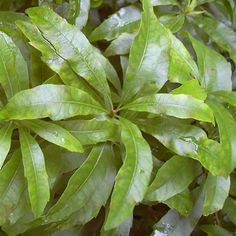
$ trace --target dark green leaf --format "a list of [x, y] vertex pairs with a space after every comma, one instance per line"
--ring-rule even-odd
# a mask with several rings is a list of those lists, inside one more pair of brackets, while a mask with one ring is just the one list
[[152, 156], [150, 148], [147, 142], [143, 138], [141, 133], [137, 127], [129, 121], [122, 118], [120, 122], [122, 126], [121, 137], [122, 143], [124, 144], [126, 152], [124, 163], [120, 169], [116, 178], [115, 186], [112, 194], [111, 201], [108, 214], [104, 228], [106, 230], [112, 229], [116, 227], [122, 223], [131, 216], [133, 210], [136, 204], [142, 201], [143, 199], [149, 182], [152, 169]]
[[203, 215], [209, 215], [214, 213], [222, 209], [224, 205], [224, 203], [229, 193], [230, 185], [230, 178], [228, 177], [217, 176], [213, 176], [209, 173], [208, 176], [204, 186], [205, 196], [205, 198], [202, 211]]
[[[116, 172], [115, 167], [113, 161], [114, 155], [112, 150], [111, 145], [105, 144], [94, 146], [94, 147], [86, 160], [83, 164], [73, 175], [69, 181], [67, 187], [57, 202], [49, 211], [46, 217], [46, 222], [60, 221], [68, 218], [68, 222], [73, 221], [84, 223], [96, 216], [100, 208], [105, 204], [113, 186], [114, 181]], [[73, 217], [73, 212], [76, 216], [77, 214], [81, 217]], [[86, 215], [82, 213], [86, 211]]]
[[225, 202], [223, 210], [224, 213], [227, 214], [227, 215], [231, 222], [232, 221], [234, 224], [235, 226], [236, 224], [236, 213], [235, 215], [236, 207], [236, 201], [232, 198], [229, 197]]
[[11, 138], [14, 127], [12, 124], [13, 123], [6, 123], [0, 130], [0, 169], [1, 169], [3, 165], [9, 151], [11, 146]]
[[149, 0], [144, 0], [143, 3], [144, 12], [142, 15], [141, 25], [138, 34], [134, 40], [130, 51], [128, 67], [127, 69], [123, 87], [122, 104], [126, 103], [132, 99], [139, 91], [139, 96], [142, 94], [148, 94], [156, 92], [162, 88], [168, 78], [169, 55], [170, 45], [170, 32], [161, 24], [160, 24], [155, 15]]
[[83, 145], [96, 144], [100, 142], [112, 141], [114, 142], [119, 140], [120, 136], [120, 131], [118, 125], [117, 125], [111, 120], [101, 120], [94, 119], [90, 120], [75, 120], [65, 121], [58, 123], [61, 125], [65, 128], [77, 138], [80, 140]]
[[117, 38], [120, 34], [125, 32], [127, 33], [131, 33], [136, 31], [137, 30], [140, 23], [140, 11], [137, 7], [133, 6], [129, 6], [127, 7], [121, 8], [118, 12], [113, 14], [101, 24], [96, 28], [93, 31], [90, 36], [90, 40], [93, 41], [102, 40], [104, 39], [109, 41], [110, 40]]
[[190, 36], [191, 41], [193, 45], [195, 51], [197, 55], [198, 60], [198, 64], [201, 76], [201, 85], [209, 92], [217, 91], [222, 90], [231, 91], [232, 89], [232, 84], [231, 77], [232, 75], [230, 62], [229, 64], [226, 60], [226, 59], [215, 51], [209, 48], [199, 41]]
[[15, 94], [20, 91], [28, 88], [29, 87], [29, 83], [27, 65], [20, 51], [9, 36], [2, 32], [0, 32], [0, 82], [5, 92], [8, 99], [12, 97]]
[[24, 121], [23, 124], [24, 125], [28, 128], [32, 130], [38, 135], [44, 139], [59, 146], [63, 147], [67, 149], [72, 152], [82, 152], [83, 150], [80, 141], [73, 136], [65, 129], [55, 124], [40, 120], [35, 120], [33, 121]]
[[20, 92], [10, 99], [8, 103], [5, 108], [0, 112], [8, 119], [16, 119], [20, 120], [27, 119], [31, 119], [49, 117], [53, 120], [57, 120], [64, 119], [75, 116], [79, 115], [98, 114], [104, 112], [104, 108], [89, 95], [81, 90], [72, 87], [61, 85], [41, 85], [34, 88]]
[[149, 187], [145, 199], [149, 201], [156, 201], [163, 202], [180, 193], [185, 190], [188, 186], [199, 173], [199, 169], [195, 161], [187, 158], [178, 156], [174, 156], [169, 160], [159, 169], [155, 178]]
[[197, 120], [214, 123], [214, 119], [213, 114], [210, 108], [201, 100], [195, 98], [189, 95], [177, 94], [178, 95], [168, 94], [157, 94], [140, 98], [130, 103], [125, 105], [122, 109], [143, 112], [149, 112], [155, 114], [162, 115], [166, 115], [184, 119], [188, 118], [192, 118]]
[[48, 180], [47, 172], [45, 167], [44, 156], [39, 146], [36, 142], [32, 136], [23, 129], [20, 129], [20, 141], [23, 161], [24, 169], [24, 173], [27, 179], [28, 184], [28, 188], [31, 205], [33, 212], [36, 217], [40, 216], [42, 214], [50, 196]]

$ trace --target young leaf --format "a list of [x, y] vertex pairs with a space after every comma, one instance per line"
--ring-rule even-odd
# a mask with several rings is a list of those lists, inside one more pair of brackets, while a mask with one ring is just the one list
[[104, 39], [109, 41], [116, 38], [122, 33], [126, 32], [127, 33], [131, 33], [136, 31], [137, 30], [140, 23], [140, 11], [137, 7], [133, 6], [127, 6], [129, 7], [125, 7], [121, 8], [118, 12], [113, 14], [101, 24], [96, 28], [93, 31], [90, 36], [90, 41], [95, 41]]
[[205, 196], [205, 198], [202, 211], [204, 216], [212, 214], [222, 209], [224, 205], [224, 203], [229, 193], [230, 185], [230, 178], [228, 177], [217, 176], [213, 176], [209, 173], [208, 176], [204, 186]]
[[88, 18], [90, 7], [90, 0], [69, 0], [70, 7], [69, 12], [69, 20], [68, 20], [71, 24], [75, 24], [78, 28], [79, 29], [81, 29], [86, 25]]
[[192, 80], [194, 79], [185, 82], [179, 87], [171, 91], [171, 94], [185, 94], [190, 95], [196, 98], [201, 100], [205, 100], [207, 98], [207, 94], [204, 89], [200, 86], [198, 80]]
[[121, 134], [121, 140], [125, 147], [126, 153], [124, 162], [117, 175], [116, 181], [112, 195], [108, 215], [105, 224], [104, 229], [107, 230], [113, 229], [122, 223], [128, 218], [130, 217], [135, 206], [137, 204], [143, 200], [150, 178], [151, 173], [152, 169], [152, 156], [150, 148], [148, 144], [143, 137], [137, 126], [132, 123], [126, 119], [120, 118], [120, 123], [122, 127]]
[[170, 94], [158, 94], [139, 98], [132, 102], [123, 106], [122, 109], [143, 112], [147, 112], [160, 115], [160, 114], [165, 115], [172, 116], [184, 119], [188, 118], [192, 118], [197, 120], [214, 123], [214, 119], [213, 114], [210, 108], [201, 100], [195, 98], [189, 95], [177, 94], [178, 95]]
[[0, 129], [0, 169], [1, 169], [3, 165], [9, 151], [11, 146], [11, 138], [14, 127], [11, 122], [6, 124]]
[[45, 166], [44, 157], [42, 152], [39, 146], [31, 135], [21, 128], [19, 129], [20, 137], [20, 141], [23, 161], [24, 169], [24, 173], [27, 179], [28, 185], [29, 196], [32, 209], [33, 213], [34, 213], [35, 217], [39, 217], [42, 214], [50, 196], [49, 188], [48, 177]]
[[111, 109], [111, 97], [109, 87], [106, 79], [106, 75], [102, 65], [96, 58], [96, 52], [83, 33], [76, 28], [77, 27], [71, 25], [49, 8], [41, 7], [36, 7], [34, 8], [27, 9], [27, 13], [30, 17], [33, 23], [38, 27], [41, 32], [43, 37], [53, 46], [57, 54], [62, 58], [67, 61], [73, 70], [80, 76], [84, 78], [87, 82], [101, 93], [104, 97], [107, 106]]
[[188, 186], [195, 178], [199, 173], [199, 169], [197, 165], [196, 161], [183, 157], [175, 156], [165, 162], [163, 166], [159, 169], [155, 178], [149, 187], [146, 194], [145, 199], [149, 201], [156, 201], [163, 202], [180, 193], [185, 190]]
[[102, 142], [110, 141], [114, 142], [119, 141], [120, 137], [120, 131], [118, 126], [111, 120], [101, 120], [94, 119], [90, 120], [77, 120], [63, 121], [59, 123], [62, 126], [71, 133], [77, 138], [80, 140], [83, 145], [87, 145], [96, 144]]
[[207, 102], [213, 111], [215, 116], [219, 131], [220, 135], [220, 143], [222, 144], [222, 148], [228, 160], [229, 173], [235, 169], [236, 165], [236, 123], [234, 119], [228, 110], [222, 105], [216, 102], [210, 101]]
[[98, 114], [105, 111], [103, 107], [88, 94], [79, 89], [67, 86], [61, 85], [51, 85], [42, 85], [20, 92], [10, 99], [8, 103], [4, 109], [0, 111], [0, 114], [4, 116], [8, 119], [16, 119], [20, 120], [27, 119], [33, 119], [40, 118], [49, 117], [53, 120], [57, 120], [64, 119], [75, 116], [79, 115]]
[[0, 32], [0, 82], [5, 92], [8, 99], [12, 97], [15, 94], [20, 91], [28, 88], [29, 86], [28, 72], [27, 65], [20, 51], [9, 36], [2, 32]]
[[[67, 186], [65, 190], [55, 205], [51, 208], [46, 216], [45, 221], [48, 222], [53, 222], [60, 221], [69, 217], [77, 211], [87, 211], [85, 215], [81, 214], [81, 221], [87, 217], [90, 219], [96, 215], [101, 207], [105, 204], [109, 196], [112, 189], [115, 178], [116, 170], [113, 161], [114, 155], [110, 144], [103, 144], [101, 145], [95, 145], [88, 157], [81, 167], [76, 171], [70, 179]], [[69, 220], [75, 220], [75, 218], [78, 223], [78, 217], [73, 217]]]
[[65, 148], [72, 152], [83, 152], [83, 149], [79, 140], [77, 139], [72, 135], [65, 129], [55, 124], [48, 122], [40, 120], [36, 120], [32, 121], [24, 121], [22, 124], [28, 128], [32, 130], [38, 135], [49, 142], [53, 143], [57, 145]]
[[232, 86], [231, 75], [232, 77], [231, 67], [230, 63], [227, 62], [225, 58], [215, 51], [209, 48], [199, 41], [190, 36], [191, 41], [198, 58], [198, 64], [201, 76], [201, 85], [209, 92], [217, 91], [222, 90], [230, 91], [232, 90]]
[[142, 94], [148, 94], [159, 91], [168, 79], [169, 54], [170, 44], [170, 32], [161, 24], [160, 24], [155, 15], [152, 7], [149, 0], [143, 0], [143, 7], [144, 11], [142, 17], [140, 28], [138, 34], [134, 40], [130, 50], [129, 61], [124, 82], [122, 100], [122, 104], [124, 104], [131, 100], [139, 91]]
[[21, 195], [26, 185], [25, 180], [23, 173], [23, 168], [21, 160], [21, 155], [19, 150], [12, 155], [10, 159], [7, 163], [0, 171], [0, 177], [1, 181], [0, 188], [0, 225], [2, 225], [7, 222], [8, 222], [10, 215], [14, 210], [16, 208]]

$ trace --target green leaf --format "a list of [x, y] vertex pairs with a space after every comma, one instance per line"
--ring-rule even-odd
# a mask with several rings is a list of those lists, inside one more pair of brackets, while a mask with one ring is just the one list
[[235, 215], [236, 207], [236, 202], [233, 198], [229, 197], [228, 197], [225, 202], [223, 210], [222, 210], [224, 214], [227, 214], [227, 216], [230, 220], [231, 221], [232, 221], [235, 226], [236, 224], [236, 213]]
[[177, 154], [181, 156], [194, 156], [196, 152], [197, 145], [192, 138], [199, 140], [205, 139], [207, 138], [206, 134], [203, 130], [198, 127], [192, 125], [184, 124], [176, 119], [164, 117], [158, 117], [153, 119], [141, 120], [136, 123], [141, 127], [141, 129], [145, 132], [152, 135], [154, 137], [166, 147], [170, 150]]
[[97, 101], [90, 97], [90, 95], [76, 88], [71, 87], [62, 85], [51, 85], [41, 85], [31, 89], [20, 92], [10, 99], [8, 103], [4, 109], [0, 113], [0, 114], [5, 115], [7, 119], [16, 119], [20, 120], [27, 119], [33, 119], [40, 118], [49, 117], [53, 120], [57, 120], [64, 119], [75, 116], [79, 115], [98, 114], [105, 111]]
[[201, 85], [209, 92], [217, 91], [222, 90], [231, 91], [232, 89], [232, 83], [231, 78], [232, 74], [231, 70], [231, 66], [229, 62], [227, 62], [225, 58], [215, 51], [209, 48], [199, 41], [195, 39], [190, 35], [189, 35], [193, 46], [196, 53], [197, 54], [198, 64], [201, 76]]
[[5, 92], [8, 99], [12, 97], [15, 94], [20, 91], [28, 88], [29, 86], [28, 72], [27, 65], [20, 51], [9, 36], [2, 32], [0, 32], [0, 82]]
[[235, 169], [236, 165], [236, 123], [230, 112], [222, 105], [216, 102], [210, 101], [206, 103], [210, 106], [213, 111], [218, 127], [220, 135], [220, 142], [221, 144], [228, 161], [229, 173]]
[[204, 30], [222, 49], [228, 51], [230, 55], [230, 56], [234, 61], [236, 64], [236, 34], [233, 30], [228, 27], [223, 23], [216, 20], [212, 18], [202, 16], [198, 18], [194, 18], [194, 20], [198, 26]]
[[151, 0], [153, 6], [169, 5], [178, 5], [178, 1], [174, 0]]
[[225, 102], [235, 107], [236, 107], [236, 92], [232, 91], [217, 91], [212, 94], [216, 95], [219, 98], [223, 100]]
[[208, 176], [204, 186], [205, 196], [202, 212], [205, 216], [212, 214], [222, 209], [225, 201], [228, 196], [230, 187], [230, 178], [228, 177], [217, 176], [213, 176], [209, 173]]
[[124, 7], [122, 8], [117, 12], [113, 14], [107, 19], [101, 23], [98, 27], [93, 30], [90, 36], [90, 41], [95, 41], [104, 39], [108, 41], [112, 40], [116, 38], [122, 33], [127, 32], [125, 33], [130, 33], [134, 32], [138, 29], [140, 22], [140, 11], [137, 7], [133, 6], [127, 6], [129, 7]]
[[67, 130], [77, 138], [78, 138], [83, 145], [87, 145], [96, 144], [100, 142], [112, 141], [113, 142], [119, 141], [120, 137], [120, 131], [118, 125], [117, 126], [113, 120], [106, 119], [108, 120], [101, 120], [93, 119], [91, 120], [77, 120], [63, 121], [59, 123], [59, 124]]
[[164, 26], [170, 29], [172, 33], [175, 33], [179, 31], [182, 27], [185, 21], [185, 16], [183, 14], [175, 15], [170, 14], [166, 14], [166, 15], [161, 16], [159, 19], [162, 24], [164, 24]]
[[82, 77], [95, 89], [99, 91], [104, 98], [105, 102], [108, 107], [112, 106], [111, 101], [111, 97], [109, 87], [106, 79], [106, 75], [103, 67], [99, 60], [96, 60], [96, 52], [83, 33], [76, 28], [76, 27], [69, 24], [62, 18], [49, 8], [43, 7], [37, 7], [33, 8], [27, 9], [27, 13], [30, 17], [33, 23], [38, 27], [41, 32], [43, 37], [51, 44], [58, 55], [62, 58], [67, 61], [75, 73]]
[[42, 57], [41, 58], [43, 62], [47, 64], [50, 68], [52, 70], [56, 72], [60, 77], [64, 84], [76, 87], [84, 91], [89, 93], [95, 98], [99, 101], [101, 101], [101, 97], [86, 83], [86, 81], [77, 75], [70, 66], [68, 62], [63, 58], [58, 55], [56, 51], [48, 41], [44, 39], [44, 38], [38, 28], [34, 25], [28, 22], [24, 21], [17, 21], [17, 25], [28, 39], [30, 40], [30, 44], [42, 53]]
[[199, 173], [199, 169], [197, 165], [196, 161], [183, 157], [178, 156], [174, 156], [163, 164], [163, 166], [159, 169], [155, 178], [149, 187], [146, 195], [145, 199], [149, 201], [156, 201], [163, 202], [180, 193], [185, 190], [188, 186], [195, 178]]
[[218, 225], [204, 225], [200, 227], [201, 230], [207, 233], [208, 236], [233, 236], [233, 233], [230, 232]]
[[202, 165], [204, 167], [208, 170], [209, 170], [212, 175], [217, 176], [224, 176], [229, 174], [229, 170], [230, 158], [229, 156], [225, 155], [223, 148], [222, 150], [222, 145], [215, 141], [210, 139], [204, 139], [206, 140], [195, 141], [195, 142], [192, 140], [190, 141], [196, 144], [196, 151], [195, 155], [191, 156], [193, 158], [199, 161]]
[[144, 13], [142, 14], [142, 18], [140, 28], [138, 34], [134, 40], [130, 50], [129, 61], [124, 81], [122, 99], [122, 104], [124, 104], [131, 100], [135, 95], [139, 92], [138, 96], [145, 94], [155, 93], [162, 88], [162, 87], [168, 79], [169, 54], [170, 46], [170, 32], [161, 24], [160, 24], [155, 15], [152, 7], [149, 0], [144, 0], [143, 3]]
[[105, 224], [104, 229], [109, 230], [115, 228], [122, 223], [131, 216], [135, 205], [142, 201], [143, 199], [149, 182], [152, 169], [152, 156], [150, 148], [148, 144], [143, 137], [137, 126], [132, 123], [126, 119], [120, 118], [120, 122], [122, 126], [121, 137], [122, 143], [124, 144], [126, 152], [124, 162], [117, 175], [116, 180], [115, 186], [111, 197], [111, 201], [107, 218]]
[[57, 145], [65, 148], [72, 152], [83, 152], [83, 149], [79, 140], [77, 139], [72, 135], [65, 129], [55, 124], [48, 122], [40, 120], [35, 120], [33, 121], [25, 121], [24, 120], [23, 125], [32, 130], [38, 135], [49, 142], [53, 143]]
[[187, 217], [191, 211], [193, 206], [193, 202], [191, 194], [189, 190], [187, 189], [182, 192], [172, 197], [165, 201], [164, 202], [168, 207], [172, 209], [176, 209], [182, 216], [186, 216]]
[[171, 39], [170, 60], [169, 68], [168, 77], [171, 82], [178, 83], [183, 83], [194, 78], [199, 80], [200, 76], [200, 75], [196, 64], [182, 42], [173, 35], [172, 35]]
[[[92, 218], [95, 217], [99, 210], [106, 202], [109, 196], [112, 189], [115, 178], [116, 170], [113, 162], [114, 156], [113, 151], [110, 144], [103, 144], [94, 146], [91, 152], [86, 160], [78, 170], [71, 177], [65, 190], [55, 205], [51, 208], [46, 216], [45, 221], [48, 222], [54, 222], [69, 218], [68, 222], [73, 221], [80, 222], [87, 221]], [[69, 217], [74, 213], [80, 215], [80, 217]], [[86, 214], [80, 214], [85, 212], [86, 210]]]
[[122, 107], [122, 109], [143, 112], [147, 112], [159, 115], [165, 115], [172, 116], [183, 119], [191, 118], [202, 121], [214, 123], [214, 119], [213, 114], [210, 108], [201, 100], [195, 98], [189, 95], [179, 94], [176, 95], [172, 94], [157, 94], [153, 95], [139, 98], [132, 102]]
[[118, 38], [112, 41], [110, 45], [106, 48], [105, 53], [106, 56], [125, 55], [128, 54], [130, 50], [130, 48], [134, 39], [136, 35], [136, 33], [122, 33]]
[[20, 140], [24, 169], [24, 173], [27, 179], [28, 184], [28, 188], [31, 206], [35, 217], [39, 217], [43, 212], [46, 205], [50, 197], [48, 178], [45, 166], [44, 156], [39, 146], [31, 135], [21, 128], [19, 129], [20, 135]]
[[194, 200], [194, 205], [192, 210], [188, 216], [186, 217], [181, 216], [174, 210], [169, 210], [154, 227], [156, 229], [154, 233], [162, 235], [162, 234], [170, 236], [189, 236], [196, 226], [199, 220], [202, 215], [201, 210], [203, 204], [204, 196], [202, 191], [198, 189], [193, 190]]
[[14, 210], [16, 208], [21, 195], [26, 185], [25, 180], [23, 173], [23, 167], [22, 165], [20, 151], [18, 150], [12, 155], [10, 159], [7, 163], [0, 171], [0, 180], [1, 178], [0, 187], [0, 225], [2, 225], [7, 222], [8, 222], [10, 215]]
[[9, 151], [11, 146], [11, 138], [14, 127], [11, 122], [6, 124], [0, 129], [0, 169], [1, 169], [3, 165]]
[[201, 100], [205, 100], [207, 98], [207, 94], [204, 89], [200, 86], [198, 80], [191, 80], [184, 82], [181, 86], [171, 91], [171, 94], [185, 94], [190, 95], [196, 98]]
[[86, 25], [88, 18], [90, 7], [90, 0], [70, 0], [69, 2], [70, 6], [69, 13], [69, 20], [68, 20], [71, 24], [75, 24], [79, 29], [81, 29]]

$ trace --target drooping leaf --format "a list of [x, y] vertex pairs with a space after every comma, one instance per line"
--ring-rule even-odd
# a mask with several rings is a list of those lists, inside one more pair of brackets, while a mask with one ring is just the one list
[[[54, 206], [50, 209], [45, 218], [46, 222], [51, 222], [60, 221], [63, 219], [68, 219], [68, 223], [71, 221], [81, 221], [82, 224], [84, 220], [87, 221], [96, 216], [99, 210], [106, 202], [110, 194], [114, 181], [116, 172], [114, 164], [113, 155], [114, 155], [110, 144], [102, 144], [100, 145], [96, 145], [92, 150], [87, 159], [83, 164], [73, 175], [70, 179], [68, 183], [67, 187], [59, 199]], [[80, 215], [79, 219], [78, 217], [73, 217], [72, 213]], [[84, 212], [87, 214], [80, 214]]]
[[88, 94], [76, 88], [62, 85], [51, 85], [41, 85], [31, 89], [20, 92], [10, 99], [8, 103], [4, 109], [0, 113], [3, 116], [8, 119], [16, 119], [20, 120], [27, 119], [33, 119], [40, 118], [49, 117], [53, 120], [57, 120], [64, 119], [75, 116], [79, 115], [98, 114], [104, 112], [104, 108]]
[[31, 206], [34, 214], [37, 217], [42, 214], [50, 196], [48, 180], [48, 177], [45, 166], [44, 156], [39, 146], [32, 136], [28, 132], [21, 128], [20, 131], [20, 140], [24, 169], [24, 173], [27, 179], [28, 184], [28, 188]]
[[205, 100], [207, 96], [207, 94], [205, 90], [200, 86], [198, 80], [189, 80], [179, 87], [171, 91], [171, 94], [185, 94], [190, 95], [196, 98], [201, 100]]
[[131, 47], [130, 51], [128, 67], [127, 69], [123, 87], [122, 104], [126, 103], [132, 99], [139, 91], [139, 96], [142, 94], [148, 94], [156, 92], [162, 88], [168, 78], [169, 55], [170, 45], [170, 32], [161, 24], [160, 24], [155, 15], [152, 7], [149, 0], [143, 0], [143, 7], [144, 11], [142, 15], [141, 23], [139, 31]]
[[172, 116], [184, 119], [188, 118], [192, 118], [197, 120], [214, 123], [213, 113], [209, 107], [201, 100], [195, 98], [189, 95], [179, 94], [176, 95], [172, 94], [157, 94], [153, 95], [139, 98], [132, 102], [123, 106], [122, 110], [123, 109], [142, 112], [147, 112], [160, 115], [160, 114], [165, 115]]
[[106, 80], [106, 75], [102, 65], [99, 61], [95, 59], [96, 55], [95, 50], [83, 33], [78, 29], [76, 27], [69, 24], [62, 18], [52, 10], [50, 8], [38, 7], [27, 9], [27, 13], [30, 17], [33, 23], [38, 27], [42, 34], [45, 39], [52, 45], [59, 56], [68, 62], [71, 67], [75, 73], [82, 77], [97, 90], [101, 93], [108, 107], [112, 106], [111, 105], [111, 101], [110, 92], [108, 84]]
[[156, 201], [163, 202], [180, 193], [185, 190], [188, 186], [199, 173], [199, 169], [195, 161], [187, 158], [178, 156], [174, 156], [166, 162], [165, 162], [163, 166], [159, 169], [155, 178], [149, 187], [146, 195], [145, 199], [149, 201]]
[[209, 92], [217, 91], [222, 90], [231, 91], [232, 89], [232, 83], [231, 78], [232, 74], [231, 70], [231, 66], [229, 62], [227, 62], [225, 58], [215, 51], [209, 48], [199, 41], [190, 36], [191, 41], [198, 58], [198, 66], [200, 71], [201, 77], [201, 85]]
[[108, 40], [108, 41], [116, 38], [122, 33], [127, 32], [125, 33], [130, 33], [134, 32], [138, 29], [140, 22], [140, 15], [141, 17], [140, 11], [137, 7], [133, 6], [127, 6], [129, 7], [124, 7], [119, 10], [118, 12], [113, 14], [101, 24], [96, 28], [93, 31], [90, 36], [90, 40], [92, 41], [103, 40]]
[[29, 86], [28, 72], [26, 63], [20, 51], [9, 36], [2, 32], [0, 32], [0, 82], [5, 92], [8, 99], [12, 97], [15, 94], [20, 91], [28, 88]]
[[0, 132], [0, 169], [1, 169], [3, 165], [9, 151], [11, 146], [11, 138], [14, 127], [15, 126], [10, 122], [1, 127]]
[[202, 230], [207, 233], [208, 236], [233, 236], [233, 234], [225, 229], [218, 225], [203, 225], [202, 227], [201, 225], [201, 230]]
[[150, 178], [151, 173], [152, 169], [152, 156], [150, 148], [148, 144], [144, 139], [142, 135], [137, 126], [133, 124], [129, 121], [123, 118], [120, 118], [120, 122], [122, 126], [121, 135], [121, 139], [126, 151], [124, 163], [120, 169], [116, 178], [116, 181], [112, 195], [107, 218], [105, 224], [104, 229], [107, 230], [113, 229], [122, 223], [131, 216], [133, 210], [136, 204], [137, 204], [143, 200]]
[[70, 6], [69, 13], [69, 22], [76, 25], [79, 29], [82, 29], [86, 24], [87, 23], [90, 6], [90, 0], [70, 0], [69, 2]]
[[205, 132], [201, 129], [195, 126], [181, 123], [177, 119], [161, 117], [156, 117], [158, 118], [148, 119], [147, 122], [141, 120], [137, 122], [137, 123], [144, 132], [150, 134], [154, 137], [170, 150], [177, 154], [181, 156], [191, 156], [195, 155], [197, 145], [193, 142], [191, 142], [192, 138], [199, 140], [206, 139], [207, 137]]
[[227, 216], [230, 220], [231, 221], [235, 224], [233, 225], [236, 225], [236, 217], [235, 213], [236, 207], [236, 202], [233, 198], [229, 197], [228, 197], [225, 202], [223, 210], [224, 215], [225, 214], [227, 214]]
[[172, 209], [168, 211], [154, 227], [155, 229], [154, 233], [162, 235], [162, 234], [170, 236], [189, 236], [194, 229], [202, 214], [201, 210], [203, 203], [204, 198], [203, 191], [198, 189], [195, 189], [193, 193], [194, 195], [194, 205], [191, 212], [190, 213], [187, 217], [180, 216], [176, 211]]
[[210, 101], [207, 102], [213, 111], [218, 127], [220, 135], [220, 143], [222, 144], [222, 148], [224, 152], [227, 157], [229, 164], [228, 163], [229, 170], [229, 174], [236, 166], [236, 123], [234, 119], [228, 110], [222, 105], [216, 102]]
[[234, 61], [236, 64], [236, 34], [233, 30], [228, 27], [223, 23], [212, 18], [208, 17], [200, 16], [202, 17], [196, 18], [194, 19], [197, 25], [205, 31], [222, 49], [227, 51], [229, 52], [231, 57]]
[[228, 177], [217, 176], [213, 176], [209, 173], [208, 176], [204, 186], [205, 196], [203, 207], [202, 211], [204, 216], [212, 214], [222, 209], [224, 205], [224, 203], [229, 193], [230, 185], [230, 178]]
[[77, 120], [63, 121], [59, 123], [61, 125], [81, 141], [82, 144], [85, 145], [96, 144], [101, 142], [112, 141], [114, 142], [119, 140], [120, 136], [120, 131], [118, 125], [117, 125], [111, 120], [99, 120], [93, 119], [91, 120]]
[[67, 149], [72, 152], [80, 152], [84, 151], [79, 140], [77, 139], [72, 135], [65, 129], [55, 124], [40, 120], [34, 120], [32, 121], [25, 121], [24, 120], [23, 125], [32, 130], [38, 135], [44, 139], [59, 146], [63, 147]]
[[0, 225], [2, 225], [8, 221], [11, 213], [12, 213], [17, 206], [18, 202], [23, 191], [26, 185], [23, 173], [23, 167], [22, 165], [20, 151], [18, 150], [12, 155], [10, 159], [7, 163], [0, 171], [0, 180], [1, 178], [0, 187]]

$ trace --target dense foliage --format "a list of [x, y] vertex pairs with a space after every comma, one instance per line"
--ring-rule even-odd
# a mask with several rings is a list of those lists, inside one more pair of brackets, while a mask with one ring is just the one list
[[1, 235], [69, 235], [82, 235], [122, 236], [131, 235], [179, 236], [198, 235], [223, 236], [233, 235], [236, 231], [236, 93], [234, 89], [236, 85], [236, 4], [234, 0], [71, 0], [1, 0], [0, 5], [0, 175], [0, 215]]

